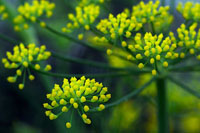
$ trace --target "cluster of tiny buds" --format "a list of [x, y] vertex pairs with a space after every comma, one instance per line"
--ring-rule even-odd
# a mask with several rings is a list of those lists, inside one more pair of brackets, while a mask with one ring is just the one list
[[[176, 44], [172, 44], [172, 42], [169, 37], [166, 37], [163, 41], [163, 34], [157, 35], [159, 36], [155, 35], [154, 36], [150, 33], [146, 33], [144, 37], [145, 38], [141, 38], [141, 34], [137, 33], [139, 34], [136, 34], [135, 39], [136, 45], [130, 49], [135, 53], [135, 59], [139, 62], [138, 66], [141, 70], [143, 68], [145, 64], [148, 65], [152, 65], [154, 69], [152, 71], [152, 75], [156, 75], [157, 71], [156, 70], [157, 65], [162, 62], [162, 66], [166, 68], [167, 66], [168, 68], [168, 61], [178, 58], [179, 54], [175, 52], [176, 46], [177, 48]], [[140, 62], [141, 61], [143, 62]]]
[[133, 17], [129, 17], [129, 15], [127, 13], [123, 12], [114, 17], [111, 13], [108, 18], [109, 19], [104, 19], [100, 21], [101, 22], [95, 27], [104, 34], [105, 34], [106, 37], [95, 37], [94, 39], [95, 41], [104, 42], [108, 42], [108, 40], [114, 40], [120, 37], [126, 36], [124, 37], [129, 38], [130, 38], [132, 34], [133, 31], [137, 31], [142, 28], [142, 23], [138, 23], [136, 17], [132, 16]]
[[169, 15], [168, 10], [169, 10], [169, 6], [162, 7], [164, 6], [159, 7], [160, 2], [157, 0], [156, 1], [154, 4], [153, 1], [149, 1], [149, 2], [145, 4], [142, 0], [138, 5], [134, 6], [133, 6], [131, 15], [136, 17], [139, 22], [140, 20], [143, 24], [149, 22], [153, 22], [160, 17], [165, 17]]
[[0, 5], [0, 11], [1, 19], [4, 20], [8, 18], [8, 13], [6, 11], [6, 7], [4, 5]]
[[[133, 31], [137, 31], [141, 29], [144, 23], [152, 23], [155, 27], [156, 25], [155, 29], [156, 31], [160, 31], [162, 29], [167, 27], [167, 25], [169, 26], [173, 19], [173, 16], [168, 13], [169, 7], [170, 6], [163, 7], [159, 7], [160, 2], [158, 0], [154, 3], [151, 1], [147, 3], [141, 2], [135, 6], [133, 6], [133, 10], [130, 16], [130, 12], [128, 9], [119, 14], [115, 17], [111, 14], [110, 14], [108, 19], [104, 19], [100, 21], [101, 22], [97, 25], [97, 29], [102, 32], [105, 35], [101, 37], [96, 36], [94, 39], [95, 42], [105, 42], [114, 43], [119, 42], [115, 40], [119, 38], [120, 38], [120, 42], [121, 41], [124, 48], [128, 47], [129, 49], [133, 49], [134, 46], [132, 45], [127, 44], [127, 42], [122, 40], [124, 40], [131, 39], [132, 33]], [[113, 53], [111, 49], [107, 49], [107, 54], [110, 55]], [[130, 59], [128, 60], [133, 59], [132, 55], [128, 55], [127, 58]], [[164, 22], [162, 20], [164, 19], [168, 19]], [[122, 38], [125, 37], [126, 39]]]
[[160, 33], [164, 30], [167, 30], [171, 24], [173, 20], [173, 14], [172, 16], [169, 12], [169, 6], [159, 6], [160, 2], [161, 1], [156, 0], [154, 4], [153, 1], [149, 1], [148, 3], [144, 3], [142, 0], [138, 5], [134, 6], [133, 6], [131, 15], [136, 17], [138, 21], [144, 24], [146, 23], [150, 24], [152, 28], [152, 25], [156, 33]]
[[[153, 67], [152, 74], [152, 75], [156, 75], [158, 66], [161, 66], [158, 64], [162, 64], [163, 67], [166, 68], [169, 66], [169, 62], [173, 62], [173, 60], [175, 60], [179, 58], [182, 59], [190, 55], [195, 55], [198, 60], [200, 60], [200, 28], [197, 33], [196, 29], [198, 25], [197, 23], [193, 23], [187, 28], [185, 24], [183, 24], [178, 28], [177, 29], [177, 40], [173, 32], [170, 32], [168, 38], [167, 36], [164, 40], [163, 38], [163, 34], [155, 35], [154, 36], [150, 33], [146, 33], [144, 37], [139, 33], [138, 32], [134, 38], [134, 43], [132, 44], [128, 44], [126, 40], [121, 42], [122, 47], [124, 47], [132, 51], [132, 54], [126, 56], [128, 60], [133, 60], [137, 62], [138, 62], [138, 68], [142, 69], [145, 65], [148, 67]], [[110, 49], [108, 49], [107, 52], [108, 55], [110, 55], [114, 52]]]
[[[51, 101], [51, 104], [47, 103], [43, 103], [44, 108], [48, 109], [49, 110], [45, 112], [46, 116], [48, 116], [50, 120], [54, 120], [55, 119], [62, 114], [62, 113], [67, 112], [72, 108], [73, 108], [78, 111], [78, 112], [85, 124], [91, 124], [91, 120], [87, 117], [86, 113], [88, 113], [90, 109], [94, 108], [97, 103], [98, 107], [95, 107], [98, 111], [102, 111], [105, 107], [103, 103], [107, 102], [111, 97], [111, 94], [106, 94], [108, 90], [107, 87], [103, 87], [102, 83], [96, 82], [95, 79], [89, 80], [91, 79], [87, 79], [83, 76], [78, 80], [77, 78], [73, 77], [69, 80], [64, 78], [62, 87], [61, 87], [57, 84], [56, 83], [50, 94], [47, 94], [47, 98]], [[59, 107], [61, 107], [61, 110], [59, 114], [56, 114], [51, 111], [54, 109]], [[71, 122], [67, 122], [66, 125], [67, 128], [71, 128]]]
[[[90, 30], [91, 23], [92, 24], [93, 24], [98, 16], [99, 16], [100, 11], [100, 7], [97, 5], [93, 4], [89, 4], [89, 5], [83, 7], [77, 6], [76, 9], [76, 15], [72, 14], [73, 13], [68, 14], [68, 17], [70, 21], [73, 21], [68, 23], [67, 22], [66, 27], [64, 27], [62, 28], [62, 32], [71, 32], [75, 29], [82, 28], [85, 30]], [[78, 37], [79, 40], [82, 40], [83, 38], [83, 34], [79, 34]]]
[[[152, 74], [152, 75], [156, 75], [157, 73], [157, 66], [158, 64], [162, 64], [163, 67], [166, 68], [168, 67], [168, 62], [171, 60], [177, 59], [179, 57], [179, 53], [175, 52], [175, 51], [177, 47], [176, 43], [172, 43], [172, 39], [171, 41], [170, 37], [165, 37], [167, 38], [163, 39], [163, 34], [155, 35], [154, 36], [150, 33], [146, 33], [144, 37], [139, 33], [138, 32], [134, 38], [135, 44], [128, 44], [126, 41], [122, 41], [121, 45], [126, 48], [130, 50], [133, 53], [127, 55], [127, 59], [136, 61], [138, 63], [138, 67], [139, 69], [143, 69], [145, 66], [145, 65], [149, 67], [153, 67]], [[108, 48], [107, 52], [108, 56], [112, 54], [112, 50]]]
[[[15, 76], [10, 76], [7, 78], [8, 82], [13, 83], [15, 83], [18, 77], [22, 76], [23, 74], [23, 83], [20, 83], [19, 85], [19, 89], [23, 89], [24, 88], [25, 80], [25, 76], [28, 71], [30, 81], [31, 80], [34, 80], [35, 78], [30, 72], [30, 70], [29, 70], [32, 65], [34, 65], [35, 69], [39, 70], [40, 69], [40, 65], [35, 63], [42, 61], [43, 60], [47, 60], [51, 55], [52, 54], [48, 51], [46, 51], [46, 47], [47, 46], [43, 45], [40, 47], [36, 47], [36, 45], [34, 44], [30, 44], [26, 47], [22, 42], [18, 47], [18, 45], [14, 46], [13, 51], [13, 55], [11, 52], [7, 52], [7, 58], [3, 58], [2, 60], [2, 64], [3, 62], [5, 68], [10, 69], [17, 69], [16, 72]], [[50, 71], [51, 69], [51, 65], [45, 65], [47, 66], [43, 69], [46, 71]]]
[[[14, 28], [15, 31], [21, 31], [23, 29], [28, 29], [29, 27], [28, 21], [29, 22], [33, 22], [33, 23], [37, 21], [40, 16], [46, 15], [47, 18], [51, 17], [53, 13], [53, 9], [55, 8], [55, 4], [53, 3], [51, 3], [47, 0], [43, 0], [39, 1], [37, 0], [33, 0], [31, 5], [27, 2], [25, 2], [25, 4], [18, 7], [18, 9], [19, 15], [15, 17], [13, 21], [15, 25]], [[46, 23], [42, 21], [40, 24], [41, 27], [45, 27], [46, 25]]]
[[192, 20], [198, 22], [196, 21], [200, 22], [200, 13], [199, 15], [200, 9], [200, 4], [198, 3], [186, 2], [184, 6], [182, 3], [179, 3], [177, 7], [178, 12], [180, 12], [186, 20]]
[[185, 24], [182, 24], [177, 30], [178, 35], [178, 39], [177, 40], [172, 32], [169, 33], [171, 34], [169, 34], [172, 39], [173, 42], [178, 44], [177, 45], [181, 48], [183, 48], [180, 51], [180, 58], [185, 58], [185, 57], [189, 51], [189, 54], [194, 55], [196, 55], [197, 59], [200, 60], [200, 53], [199, 55], [200, 49], [200, 30], [199, 28], [198, 33], [196, 32], [197, 24], [198, 23], [194, 23], [188, 28], [190, 29], [187, 29]]

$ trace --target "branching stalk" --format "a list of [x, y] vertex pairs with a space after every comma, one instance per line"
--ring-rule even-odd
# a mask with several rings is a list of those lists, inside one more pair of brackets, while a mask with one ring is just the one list
[[[46, 29], [51, 32], [57, 35], [65, 38], [78, 44], [80, 44], [87, 47], [92, 49], [95, 50], [103, 52], [105, 52], [105, 50], [95, 47], [89, 44], [75, 38], [71, 36], [60, 32], [54, 29], [47, 25], [46, 24], [45, 29]], [[36, 22], [40, 23], [40, 20], [39, 20]]]
[[35, 71], [41, 74], [48, 76], [54, 77], [67, 78], [75, 77], [79, 78], [83, 76], [83, 75], [88, 78], [93, 78], [108, 77], [113, 77], [124, 76], [128, 76], [132, 74], [133, 73], [121, 72], [111, 72], [107, 73], [91, 74], [65, 74], [55, 73], [49, 72], [42, 70], [38, 70], [33, 67], [35, 66], [30, 65], [30, 68]]
[[[138, 89], [133, 91], [133, 92], [130, 93], [115, 101], [109, 104], [106, 104], [105, 107], [106, 108], [112, 107], [120, 104], [123, 102], [124, 102], [132, 98], [136, 98], [142, 91], [154, 81], [155, 81], [156, 78], [154, 76], [152, 79], [148, 81], [148, 82]], [[97, 112], [98, 111], [98, 107], [90, 110], [88, 111], [90, 112]]]
[[168, 79], [172, 82], [179, 86], [184, 90], [196, 97], [199, 98], [200, 98], [200, 92], [198, 92], [192, 89], [180, 81], [176, 79], [171, 76], [168, 76]]

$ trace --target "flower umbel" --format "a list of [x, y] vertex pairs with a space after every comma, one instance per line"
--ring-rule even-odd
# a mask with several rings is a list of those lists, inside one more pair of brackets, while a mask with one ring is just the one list
[[90, 25], [93, 24], [96, 19], [99, 15], [100, 11], [100, 7], [98, 5], [90, 4], [90, 5], [82, 7], [78, 6], [76, 8], [76, 13], [75, 15], [71, 13], [69, 14], [68, 15], [69, 20], [73, 21], [68, 23], [67, 22], [66, 27], [63, 27], [62, 30], [64, 32], [71, 32], [75, 29], [79, 29], [82, 28], [86, 30], [90, 30]]
[[[13, 55], [11, 52], [7, 52], [7, 58], [3, 58], [2, 60], [2, 64], [3, 62], [5, 68], [10, 69], [17, 69], [16, 72], [15, 76], [10, 76], [7, 78], [8, 82], [12, 83], [16, 82], [17, 78], [23, 75], [23, 82], [19, 84], [19, 89], [23, 89], [24, 88], [25, 80], [26, 73], [28, 72], [29, 78], [29, 80], [34, 80], [35, 77], [31, 74], [29, 69], [32, 65], [33, 66], [38, 70], [40, 69], [40, 65], [35, 63], [42, 61], [42, 60], [46, 60], [50, 57], [51, 53], [48, 51], [46, 51], [46, 47], [47, 46], [43, 45], [40, 47], [36, 47], [35, 44], [29, 44], [26, 48], [22, 42], [18, 47], [18, 45], [14, 46], [13, 51]], [[49, 65], [48, 64], [44, 70], [47, 71], [51, 70], [51, 66]]]
[[160, 65], [167, 69], [168, 65], [168, 62], [179, 57], [179, 54], [175, 52], [176, 47], [177, 47], [175, 43], [172, 44], [171, 38], [167, 37], [163, 40], [163, 34], [153, 36], [151, 33], [146, 33], [144, 37], [145, 38], [142, 38], [140, 33], [137, 33], [135, 37], [135, 40], [136, 44], [131, 49], [135, 54], [135, 58], [138, 62], [138, 66], [141, 70], [145, 65], [150, 66], [154, 67], [153, 68], [152, 73], [154, 75], [156, 75], [157, 71], [157, 65], [162, 64]]
[[200, 4], [198, 3], [186, 2], [184, 6], [182, 3], [179, 3], [177, 7], [178, 12], [180, 12], [186, 20], [192, 20], [197, 22], [198, 21], [199, 23], [200, 19]]
[[[32, 22], [34, 22], [33, 23], [37, 21], [37, 19], [45, 15], [46, 15], [47, 18], [51, 17], [53, 13], [53, 9], [55, 8], [55, 4], [53, 3], [51, 3], [47, 0], [40, 0], [42, 1], [37, 0], [33, 0], [31, 5], [27, 2], [25, 2], [25, 4], [18, 7], [18, 9], [19, 15], [14, 18], [14, 20], [15, 28], [14, 26], [15, 31], [19, 31], [23, 29], [28, 29], [29, 27], [29, 23]], [[43, 27], [45, 26], [45, 22], [41, 22], [41, 24], [39, 24]]]
[[169, 14], [169, 6], [161, 6], [159, 7], [160, 2], [157, 0], [154, 4], [153, 1], [149, 1], [149, 2], [145, 4], [142, 0], [138, 5], [132, 7], [132, 11], [131, 15], [137, 18], [137, 21], [143, 23], [143, 24], [148, 23], [152, 23], [154, 26], [156, 31], [159, 31], [167, 27], [172, 23], [173, 17], [173, 16]]
[[177, 30], [178, 35], [178, 39], [177, 40], [172, 32], [170, 32], [170, 37], [172, 38], [173, 42], [179, 44], [177, 45], [181, 48], [180, 51], [180, 58], [184, 58], [185, 56], [189, 54], [192, 55], [196, 55], [197, 59], [200, 60], [200, 53], [199, 55], [200, 49], [200, 28], [197, 33], [196, 31], [197, 25], [197, 23], [193, 23], [189, 28], [190, 29], [187, 29], [185, 24], [182, 24]]
[[130, 38], [133, 31], [137, 31], [142, 27], [142, 23], [138, 23], [135, 17], [133, 16], [130, 18], [127, 13], [123, 12], [114, 17], [111, 13], [108, 18], [109, 19], [104, 19], [100, 21], [100, 23], [96, 26], [98, 30], [102, 32], [102, 33], [106, 35], [102, 37], [95, 37], [95, 40], [98, 41], [103, 42], [107, 42], [109, 40], [115, 40], [121, 37], [125, 36], [126, 38]]
[[[43, 104], [44, 108], [49, 109], [45, 113], [49, 118], [51, 120], [55, 119], [62, 114], [62, 113], [67, 112], [71, 109], [77, 110], [83, 121], [87, 124], [91, 124], [91, 120], [87, 117], [86, 113], [92, 108], [96, 105], [98, 105], [98, 111], [102, 111], [105, 107], [103, 103], [107, 102], [111, 97], [111, 94], [106, 94], [108, 90], [107, 87], [103, 87], [102, 83], [96, 82], [95, 79], [89, 80], [91, 79], [87, 79], [83, 76], [78, 80], [74, 77], [71, 78], [69, 83], [68, 79], [64, 79], [62, 87], [61, 87], [57, 84], [56, 83], [50, 94], [47, 94], [47, 98], [51, 101], [51, 104], [45, 103]], [[60, 107], [60, 113], [56, 115], [56, 114], [51, 111], [56, 108], [57, 108]], [[67, 122], [66, 125], [67, 128], [71, 128], [71, 122]]]

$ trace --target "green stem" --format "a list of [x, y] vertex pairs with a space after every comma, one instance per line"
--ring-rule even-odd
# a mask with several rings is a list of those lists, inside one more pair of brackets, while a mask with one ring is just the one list
[[54, 52], [52, 52], [52, 57], [54, 57], [61, 60], [75, 63], [83, 64], [96, 67], [108, 69], [119, 70], [123, 70], [123, 68], [118, 68], [107, 65], [108, 64], [98, 62], [85, 59], [76, 58], [72, 57], [69, 57], [65, 56], [65, 57], [58, 54]]
[[108, 64], [103, 63], [89, 60], [85, 59], [76, 58], [72, 57], [62, 56], [54, 52], [52, 52], [52, 57], [54, 57], [61, 60], [75, 63], [83, 64], [96, 67], [101, 68], [113, 70], [124, 71], [130, 71], [136, 73], [147, 73], [151, 71], [144, 71], [144, 70], [142, 71], [137, 68], [122, 68], [109, 66]]
[[[117, 100], [116, 101], [105, 105], [105, 108], [107, 108], [115, 106], [121, 104], [121, 103], [126, 101], [130, 99], [131, 98], [135, 98], [148, 86], [154, 81], [155, 81], [156, 78], [154, 76], [152, 79], [148, 81], [148, 82], [138, 89], [128, 94]], [[98, 107], [94, 108], [88, 111], [91, 112], [97, 112], [98, 111]]]
[[4, 35], [0, 33], [0, 38], [3, 40], [13, 44], [17, 44], [15, 45], [19, 44], [19, 42], [11, 38]]
[[[45, 28], [49, 31], [57, 35], [65, 38], [72, 41], [87, 47], [92, 49], [95, 50], [105, 53], [107, 52], [103, 49], [95, 47], [82, 41], [70, 36], [66, 34], [60, 33], [62, 32], [57, 31], [50, 27], [51, 26], [46, 25]], [[127, 59], [126, 59], [121, 56], [117, 54], [112, 54], [122, 59], [127, 61]], [[38, 20], [38, 23], [40, 23], [40, 20]], [[130, 62], [134, 63], [131, 61], [130, 61]]]
[[200, 71], [200, 63], [196, 64], [195, 64], [183, 66], [178, 66], [172, 67], [167, 70], [169, 70], [173, 72], [189, 72], [196, 71]]
[[194, 96], [197, 96], [195, 97], [200, 98], [200, 93], [194, 90], [182, 83], [178, 80], [170, 76], [168, 76], [168, 79], [172, 82], [179, 86], [183, 89], [188, 92]]
[[[108, 43], [109, 43], [113, 45], [113, 47], [119, 48], [124, 51], [130, 54], [134, 57], [135, 55], [130, 49], [126, 48], [127, 49], [122, 49], [120, 46], [115, 44], [115, 43], [108, 39]], [[91, 28], [91, 32], [92, 32], [97, 35], [99, 36], [103, 36], [104, 34], [100, 32], [93, 26]], [[118, 54], [114, 54], [116, 53], [112, 54], [113, 55], [118, 57], [122, 59], [127, 61], [127, 60], [127, 59], [123, 57]], [[134, 61], [128, 60], [129, 61], [131, 61], [130, 62], [135, 64], [135, 62]]]
[[112, 77], [123, 76], [127, 76], [133, 74], [129, 72], [130, 73], [124, 72], [112, 72], [108, 73], [92, 74], [65, 74], [55, 73], [49, 72], [42, 70], [37, 70], [33, 67], [35, 66], [30, 65], [30, 68], [35, 71], [39, 73], [47, 76], [55, 77], [66, 78], [77, 77], [81, 78], [80, 77], [84, 76], [88, 78], [92, 78], [103, 77]]
[[165, 78], [161, 77], [159, 77], [156, 82], [157, 86], [157, 95], [158, 105], [157, 103], [158, 107], [158, 129], [159, 133], [167, 133], [169, 132], [168, 128], [169, 130], [168, 119], [168, 110], [167, 105], [168, 107], [167, 102], [167, 91], [166, 87]]
[[152, 30], [153, 35], [155, 35], [155, 28], [153, 22], [150, 22]]
[[[46, 29], [51, 32], [57, 35], [65, 38], [74, 42], [78, 44], [80, 44], [87, 47], [92, 49], [95, 50], [103, 52], [105, 52], [105, 50], [98, 48], [84, 42], [73, 37], [66, 34], [60, 32], [54, 29], [47, 25], [46, 24], [45, 29]], [[40, 23], [41, 22], [39, 19], [37, 23]]]

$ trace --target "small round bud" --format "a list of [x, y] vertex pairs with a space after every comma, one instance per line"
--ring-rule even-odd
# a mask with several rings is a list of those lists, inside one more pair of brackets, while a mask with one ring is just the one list
[[24, 61], [23, 64], [24, 67], [28, 67], [28, 62], [26, 61]]
[[22, 73], [20, 69], [19, 68], [16, 72], [17, 75], [20, 76], [22, 75]]
[[87, 112], [89, 111], [89, 106], [85, 105], [84, 107], [84, 111]]
[[29, 75], [29, 80], [31, 80], [31, 81], [35, 79], [36, 78], [32, 75]]
[[82, 114], [82, 118], [85, 119], [87, 119], [87, 115], [86, 114]]
[[168, 62], [166, 60], [164, 63], [163, 61], [163, 66], [166, 67], [168, 67]]
[[71, 128], [71, 123], [67, 122], [66, 125], [67, 128]]
[[68, 108], [65, 106], [62, 107], [62, 112], [68, 112]]
[[40, 65], [38, 64], [36, 64], [35, 67], [36, 70], [40, 70]]
[[142, 69], [143, 67], [144, 69], [144, 64], [143, 63], [139, 63], [138, 68]]
[[21, 91], [24, 87], [24, 84], [19, 84], [19, 86], [18, 86]]
[[47, 27], [46, 26], [46, 23], [44, 22], [40, 22], [40, 26], [43, 28]]
[[107, 49], [107, 55], [111, 55], [112, 54], [112, 50], [111, 49]]
[[78, 37], [79, 40], [83, 40], [83, 34], [79, 34]]
[[102, 104], [100, 104], [99, 107], [99, 111], [101, 111], [105, 109], [105, 106]]
[[82, 95], [81, 100], [82, 104], [84, 102], [86, 102], [86, 98], [83, 96]]
[[152, 75], [154, 75], [154, 77], [157, 73], [158, 72], [154, 69], [153, 71], [152, 69]]
[[76, 110], [78, 108], [78, 104], [77, 103], [73, 103], [73, 106]]

